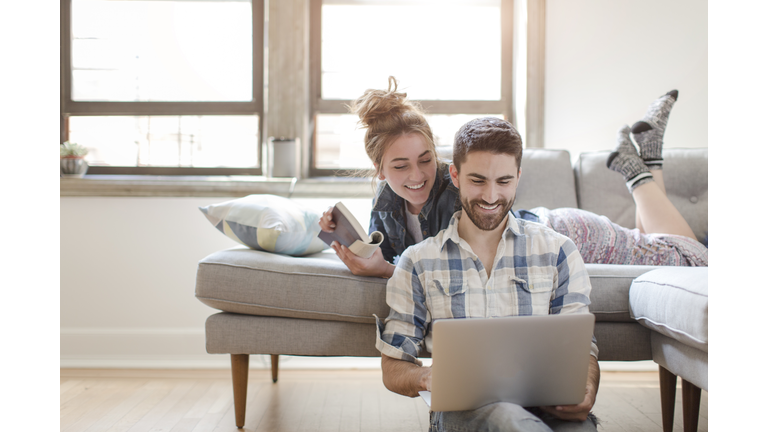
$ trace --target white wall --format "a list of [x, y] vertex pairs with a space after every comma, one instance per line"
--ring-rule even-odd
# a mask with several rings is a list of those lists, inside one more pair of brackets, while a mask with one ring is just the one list
[[546, 148], [567, 148], [574, 158], [579, 152], [613, 149], [616, 133], [623, 124], [631, 125], [645, 114], [646, 107], [656, 98], [673, 89], [679, 90], [679, 98], [673, 109], [665, 136], [665, 145], [671, 147], [707, 147], [708, 51], [707, 2], [696, 0], [639, 0], [625, 1], [603, 0], [547, 0], [546, 20], [545, 99], [545, 127], [544, 140]]
[[[157, 198], [61, 197], [60, 202], [61, 255], [60, 260], [60, 297], [61, 365], [76, 367], [200, 367], [228, 365], [227, 356], [211, 356], [205, 353], [204, 336], [204, 320], [216, 311], [198, 301], [194, 296], [197, 262], [210, 253], [239, 245], [215, 229], [197, 207], [225, 201], [231, 198]], [[344, 200], [364, 225], [369, 223], [370, 199]], [[296, 199], [320, 213], [338, 200], [332, 199]]]

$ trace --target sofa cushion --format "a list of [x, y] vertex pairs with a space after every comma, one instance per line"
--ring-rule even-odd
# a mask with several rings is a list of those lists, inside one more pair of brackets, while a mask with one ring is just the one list
[[385, 299], [386, 279], [354, 276], [332, 250], [302, 257], [293, 257], [242, 248], [235, 248], [214, 253], [199, 262], [197, 275], [196, 296], [204, 304], [223, 311], [241, 314], [369, 323], [375, 323], [374, 314], [385, 318], [390, 311]]
[[574, 175], [569, 152], [565, 150], [535, 149], [525, 149], [521, 163], [521, 174], [516, 196], [514, 209], [531, 209], [537, 207], [556, 208], [577, 206]]
[[634, 279], [643, 274], [658, 268], [657, 266], [623, 265], [595, 264], [584, 264], [590, 277], [590, 282], [592, 289], [590, 296], [591, 303], [589, 307], [591, 313], [595, 315], [597, 321], [606, 322], [635, 322], [630, 315], [629, 298], [629, 289]]
[[[373, 314], [383, 318], [389, 315], [389, 307], [386, 303], [386, 279], [354, 276], [331, 250], [302, 257], [293, 257], [240, 248], [215, 252], [199, 262], [197, 276], [196, 297], [208, 306], [227, 312], [242, 314], [366, 323], [374, 323]], [[636, 277], [658, 267], [646, 266], [627, 266], [586, 264], [592, 286], [590, 311], [595, 315], [597, 321], [635, 323], [629, 314], [628, 294], [630, 285]]]
[[[668, 197], [692, 228], [699, 241], [704, 241], [708, 228], [708, 148], [670, 148], [663, 151], [664, 165], [664, 181]], [[608, 169], [604, 163], [611, 151], [582, 152], [574, 167], [579, 208], [606, 216], [615, 223], [630, 228], [635, 228], [635, 204], [620, 175]], [[523, 174], [521, 181], [525, 178]]]
[[669, 371], [687, 381], [706, 391], [708, 390], [708, 353], [680, 342], [656, 332], [651, 332], [651, 342], [652, 360]]
[[648, 328], [684, 344], [708, 352], [708, 267], [670, 267], [659, 269], [643, 274], [632, 283], [629, 294], [630, 310], [633, 318]]
[[253, 249], [298, 256], [315, 253], [327, 248], [326, 244], [317, 237], [320, 231], [319, 221], [320, 212], [313, 211], [287, 198], [266, 194], [256, 194], [199, 208], [212, 224], [229, 238]]

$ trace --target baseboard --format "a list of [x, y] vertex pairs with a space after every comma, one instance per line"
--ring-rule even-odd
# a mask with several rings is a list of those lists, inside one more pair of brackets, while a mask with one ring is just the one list
[[[60, 368], [154, 369], [228, 369], [230, 365], [230, 356], [222, 354], [209, 354], [205, 352], [205, 335], [203, 329], [148, 329], [104, 328], [100, 329], [78, 328], [60, 329]], [[380, 361], [378, 357], [371, 358], [361, 357], [324, 357], [280, 356], [280, 369], [380, 369]], [[658, 371], [658, 366], [652, 361], [625, 362], [617, 361], [600, 361], [601, 371]], [[252, 355], [249, 364], [251, 369], [267, 369], [271, 367], [270, 357], [266, 355]], [[425, 359], [425, 365], [431, 364], [431, 359]]]
[[[215, 354], [203, 356], [101, 356], [62, 356], [60, 360], [60, 368], [126, 369], [230, 369], [230, 355]], [[348, 357], [318, 357], [280, 356], [279, 365], [281, 370], [320, 370], [343, 369], [380, 369], [380, 358]], [[271, 368], [271, 360], [269, 355], [250, 355], [249, 369], [267, 370]]]

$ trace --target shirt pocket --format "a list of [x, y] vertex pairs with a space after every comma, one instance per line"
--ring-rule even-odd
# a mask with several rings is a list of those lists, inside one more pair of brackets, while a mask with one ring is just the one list
[[515, 276], [509, 276], [510, 283], [514, 283], [518, 289], [518, 303], [522, 314], [529, 310], [532, 315], [545, 315], [549, 314], [550, 304], [554, 286], [553, 277], [549, 275], [529, 275], [527, 281]]
[[468, 284], [463, 278], [455, 279], [438, 277], [429, 279], [428, 286], [428, 294], [427, 298], [428, 306], [432, 314], [432, 319], [449, 318], [462, 318], [466, 316], [465, 299], [468, 289]]

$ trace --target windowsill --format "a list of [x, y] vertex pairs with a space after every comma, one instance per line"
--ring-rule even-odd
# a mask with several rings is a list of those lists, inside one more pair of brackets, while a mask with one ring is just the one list
[[322, 198], [327, 197], [350, 198], [373, 198], [373, 190], [370, 178], [346, 178], [324, 177], [306, 179], [278, 178], [268, 178], [261, 176], [157, 176], [135, 175], [86, 175], [82, 178], [60, 178], [60, 196], [151, 197], [237, 197], [253, 194], [270, 194], [288, 197], [303, 198]]

